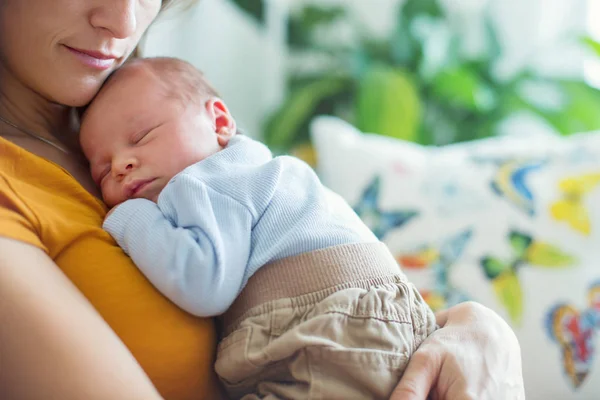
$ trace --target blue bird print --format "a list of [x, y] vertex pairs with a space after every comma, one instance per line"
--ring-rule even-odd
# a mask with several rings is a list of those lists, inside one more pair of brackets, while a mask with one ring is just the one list
[[499, 165], [496, 173], [491, 183], [491, 186], [495, 193], [526, 213], [527, 215], [531, 216], [535, 215], [534, 198], [526, 179], [529, 173], [539, 169], [544, 163], [538, 160], [521, 161], [515, 160], [506, 160]]
[[378, 205], [378, 201], [380, 193], [381, 179], [376, 175], [364, 191], [362, 196], [358, 203], [354, 206], [354, 210], [370, 229], [371, 229], [378, 239], [382, 240], [389, 232], [404, 225], [413, 218], [418, 215], [418, 212], [413, 210], [387, 211], [381, 210]]
[[434, 281], [426, 288], [419, 288], [420, 293], [431, 308], [435, 311], [441, 310], [470, 299], [466, 293], [452, 284], [450, 277], [451, 270], [460, 258], [472, 236], [472, 230], [468, 229], [444, 240], [440, 246], [428, 245], [423, 246], [413, 251], [401, 254], [397, 256], [397, 260], [402, 267], [410, 271], [429, 270], [433, 271], [433, 277]]

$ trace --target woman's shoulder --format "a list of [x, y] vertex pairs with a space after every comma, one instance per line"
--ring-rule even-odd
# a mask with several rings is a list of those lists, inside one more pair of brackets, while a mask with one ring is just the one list
[[28, 194], [29, 188], [28, 181], [23, 174], [24, 169], [29, 168], [27, 157], [24, 157], [24, 152], [19, 151], [19, 148], [0, 138], [0, 236], [24, 242], [46, 250], [37, 234], [36, 224], [34, 219], [30, 212], [28, 205]]
[[60, 221], [66, 219], [70, 222], [67, 227], [77, 220], [93, 217], [90, 223], [99, 226], [106, 210], [102, 203], [88, 193], [61, 167], [16, 146], [0, 138], [0, 235], [27, 242], [48, 251], [48, 243], [57, 241], [50, 240], [49, 234], [61, 234], [65, 231], [60, 226]]
[[13, 149], [14, 146], [4, 146], [0, 138], [0, 235], [42, 248], [71, 281], [76, 285], [129, 348], [161, 392], [170, 398], [191, 398], [197, 393], [210, 393], [214, 390], [212, 369], [216, 340], [212, 320], [195, 318], [179, 309], [154, 289], [125, 254], [101, 227], [106, 211], [105, 206], [81, 187], [73, 177], [59, 167], [27, 152]]
[[64, 191], [66, 183], [72, 187], [76, 187], [80, 186], [66, 170], [55, 163], [28, 151], [0, 137], [0, 175], [4, 181], [4, 185], [0, 189], [6, 190], [6, 188], [16, 185], [21, 193], [24, 189], [27, 195], [29, 191], [24, 187], [34, 188], [67, 196], [70, 195], [72, 190]]

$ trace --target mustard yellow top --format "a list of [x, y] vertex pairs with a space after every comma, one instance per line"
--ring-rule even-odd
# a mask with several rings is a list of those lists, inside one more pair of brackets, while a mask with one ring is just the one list
[[166, 399], [181, 400], [218, 397], [212, 368], [216, 342], [215, 329], [212, 320], [193, 317], [179, 309], [154, 289], [107, 233], [100, 228], [107, 210], [102, 202], [87, 192], [66, 170], [7, 141], [0, 137], [0, 204], [8, 204], [8, 208], [0, 208], [0, 235], [31, 244], [44, 250], [88, 299], [131, 351], [161, 393]]

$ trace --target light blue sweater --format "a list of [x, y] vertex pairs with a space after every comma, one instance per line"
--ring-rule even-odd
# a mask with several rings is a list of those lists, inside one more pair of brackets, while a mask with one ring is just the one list
[[166, 296], [183, 309], [197, 316], [213, 316], [225, 313], [253, 274], [262, 266], [271, 261], [336, 245], [371, 242], [377, 242], [376, 238], [343, 199], [324, 187], [310, 167], [298, 159], [284, 156], [274, 158], [266, 146], [239, 134], [232, 139], [227, 148], [186, 169], [172, 179], [159, 196], [157, 203], [144, 199], [131, 199], [118, 206], [105, 222], [104, 226], [150, 281]]

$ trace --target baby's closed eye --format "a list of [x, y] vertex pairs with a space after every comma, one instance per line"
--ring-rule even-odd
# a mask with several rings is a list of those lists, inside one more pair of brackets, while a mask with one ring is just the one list
[[147, 138], [150, 133], [156, 128], [153, 127], [151, 128], [145, 129], [139, 132], [133, 136], [132, 141], [133, 144], [139, 144], [143, 139]]

